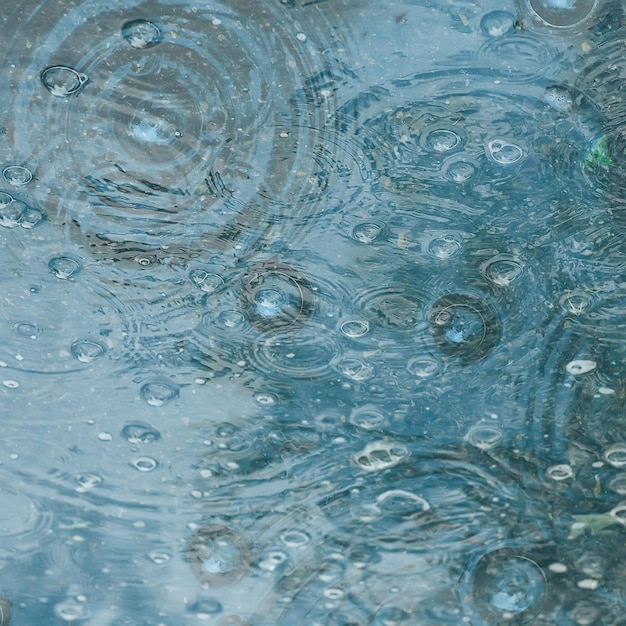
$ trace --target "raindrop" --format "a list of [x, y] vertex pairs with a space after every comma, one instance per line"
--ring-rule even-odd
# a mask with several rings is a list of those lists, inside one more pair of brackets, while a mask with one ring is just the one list
[[4, 192], [0, 192], [0, 226], [7, 228], [14, 228], [19, 225], [22, 214], [22, 210], [25, 205], [21, 202], [15, 201], [13, 197]]
[[361, 243], [368, 244], [372, 243], [382, 238], [384, 230], [382, 226], [374, 222], [365, 222], [355, 226], [352, 231], [352, 237]]
[[43, 84], [50, 93], [56, 97], [66, 97], [78, 93], [88, 80], [87, 76], [70, 67], [58, 65], [46, 68], [41, 74], [40, 78]]
[[594, 370], [597, 365], [596, 361], [592, 360], [580, 359], [576, 359], [571, 361], [566, 364], [566, 371], [571, 374], [576, 375], [581, 375], [589, 372]]
[[13, 196], [5, 192], [0, 192], [0, 209], [5, 207], [11, 204], [14, 200]]
[[571, 466], [566, 464], [559, 464], [547, 468], [546, 472], [546, 476], [552, 480], [557, 481], [563, 481], [574, 477], [574, 472]]
[[575, 315], [579, 315], [585, 311], [593, 300], [589, 294], [575, 290], [575, 291], [570, 292], [560, 298], [560, 305], [566, 312]]
[[570, 90], [565, 87], [557, 85], [553, 85], [546, 88], [544, 92], [544, 99], [551, 107], [560, 112], [569, 112], [572, 110], [574, 103], [574, 99]]
[[158, 565], [162, 565], [170, 561], [171, 557], [169, 553], [159, 550], [152, 550], [148, 555], [152, 562]]
[[224, 328], [232, 329], [242, 325], [245, 319], [244, 315], [240, 311], [228, 309], [223, 311], [218, 315], [217, 320], [218, 324]]
[[434, 239], [430, 242], [428, 249], [429, 253], [433, 256], [440, 259], [447, 259], [457, 254], [461, 250], [462, 246], [461, 242], [456, 239], [453, 235], [446, 235], [442, 237]]
[[366, 405], [353, 410], [348, 421], [354, 425], [365, 430], [375, 430], [380, 428], [386, 421], [385, 416], [378, 408], [373, 405]]
[[223, 279], [219, 274], [209, 272], [203, 269], [196, 268], [190, 272], [190, 278], [196, 286], [206, 293], [212, 293], [225, 283]]
[[103, 478], [97, 474], [91, 473], [84, 473], [86, 474], [81, 474], [76, 477], [76, 480], [79, 486], [77, 489], [77, 491], [83, 492], [94, 488], [99, 485], [103, 482]]
[[431, 328], [437, 347], [446, 355], [457, 358], [461, 361], [467, 363], [479, 360], [491, 351], [498, 343], [500, 339], [500, 329], [495, 311], [485, 302], [473, 295], [457, 294], [451, 294], [442, 297], [433, 304], [429, 312]]
[[457, 158], [446, 165], [444, 169], [446, 177], [451, 181], [458, 184], [465, 183], [473, 177], [476, 171], [476, 165], [469, 161], [463, 160]]
[[121, 34], [131, 47], [138, 49], [144, 49], [152, 47], [162, 41], [162, 33], [159, 27], [153, 23], [149, 21], [141, 19], [137, 19], [125, 23], [122, 27]]
[[603, 455], [605, 460], [614, 467], [619, 468], [626, 466], [626, 443], [618, 443], [611, 446], [605, 450]]
[[427, 131], [425, 141], [426, 147], [435, 152], [442, 153], [450, 152], [462, 146], [463, 144], [463, 139], [457, 132], [447, 129], [435, 129]]
[[626, 473], [618, 474], [618, 475], [611, 479], [608, 486], [611, 490], [621, 495], [626, 495]]
[[222, 610], [222, 606], [218, 600], [213, 598], [206, 598], [204, 599], [198, 600], [189, 606], [188, 609], [190, 612], [195, 613], [198, 618], [208, 618], [221, 612]]
[[540, 612], [546, 593], [546, 579], [543, 570], [531, 559], [507, 549], [502, 549], [484, 555], [476, 564], [473, 572], [472, 593], [476, 609], [487, 622], [495, 624], [506, 623], [519, 624], [528, 623]]
[[363, 450], [355, 455], [354, 459], [357, 465], [362, 469], [369, 472], [374, 472], [389, 468], [394, 466], [407, 457], [409, 453], [407, 448], [403, 445], [383, 441], [369, 443]]
[[90, 340], [80, 340], [74, 342], [71, 346], [70, 350], [73, 356], [80, 362], [87, 363], [94, 361], [103, 355], [105, 351], [104, 347], [100, 343]]
[[427, 355], [412, 358], [407, 364], [407, 370], [414, 376], [421, 379], [428, 378], [440, 372], [441, 368], [441, 363], [431, 356]]
[[507, 287], [520, 278], [524, 271], [524, 266], [521, 260], [508, 254], [499, 254], [480, 265], [480, 270], [484, 277], [492, 283], [500, 287]]
[[179, 390], [177, 386], [168, 382], [150, 382], [143, 385], [140, 392], [142, 397], [149, 405], [157, 407], [163, 406], [179, 396]]
[[26, 167], [14, 165], [12, 166], [4, 167], [2, 174], [5, 180], [10, 184], [17, 187], [28, 184], [33, 179], [31, 172]]
[[500, 37], [508, 33], [513, 31], [515, 20], [515, 18], [512, 14], [505, 11], [493, 11], [483, 16], [481, 20], [481, 29], [484, 34], [490, 37]]
[[368, 333], [370, 328], [368, 320], [348, 320], [341, 323], [340, 330], [342, 334], [349, 338], [354, 339], [362, 337]]
[[358, 358], [353, 358], [347, 357], [341, 359], [336, 362], [335, 367], [341, 374], [350, 379], [356, 381], [362, 381], [370, 379], [374, 374], [374, 367]]
[[35, 323], [23, 322], [17, 322], [12, 325], [14, 331], [21, 335], [29, 338], [34, 339], [40, 335], [44, 331], [41, 327]]
[[482, 450], [489, 450], [497, 446], [502, 442], [503, 436], [502, 431], [497, 426], [487, 423], [481, 423], [475, 425], [470, 429], [464, 439], [473, 446]]
[[75, 260], [69, 257], [62, 257], [56, 257], [50, 260], [48, 264], [49, 269], [57, 278], [66, 280], [75, 277], [81, 269], [80, 264]]
[[28, 206], [26, 206], [22, 212], [19, 220], [19, 224], [22, 228], [27, 229], [31, 229], [35, 227], [41, 223], [44, 219], [44, 215], [39, 209]]
[[285, 545], [290, 548], [298, 548], [303, 546], [309, 543], [310, 539], [309, 535], [305, 532], [297, 530], [289, 530], [282, 533], [280, 538]]
[[154, 470], [158, 465], [157, 461], [151, 457], [139, 457], [132, 461], [131, 465], [141, 472], [149, 472]]
[[245, 539], [228, 528], [221, 525], [213, 524], [202, 527], [191, 541], [188, 556], [189, 563], [194, 574], [202, 583], [209, 587], [227, 585], [235, 582], [244, 576], [249, 569], [251, 560], [250, 547]]
[[161, 435], [159, 431], [147, 423], [141, 422], [130, 422], [122, 430], [122, 436], [129, 442], [135, 444], [142, 444], [151, 443], [160, 439]]
[[273, 405], [279, 401], [276, 395], [271, 393], [257, 393], [254, 397], [255, 401], [260, 405], [265, 406], [269, 406]]
[[526, 154], [525, 150], [517, 144], [499, 138], [488, 141], [486, 145], [486, 153], [489, 159], [496, 164], [502, 166], [509, 166], [520, 162], [525, 158]]

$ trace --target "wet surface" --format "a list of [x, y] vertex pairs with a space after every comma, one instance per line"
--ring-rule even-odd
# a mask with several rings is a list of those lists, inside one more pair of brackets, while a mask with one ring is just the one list
[[626, 490], [626, 296], [624, 231], [626, 147], [624, 90], [626, 19], [621, 1], [537, 0], [347, 2], [284, 0], [209, 2], [31, 0], [6, 9], [3, 17], [0, 176], [0, 399], [3, 414], [0, 453], [0, 625], [79, 624], [119, 626], [225, 624], [276, 625], [624, 625]]

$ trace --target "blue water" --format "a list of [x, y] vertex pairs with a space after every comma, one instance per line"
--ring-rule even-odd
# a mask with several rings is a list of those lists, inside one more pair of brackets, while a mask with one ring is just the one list
[[46, 624], [105, 626], [253, 625], [257, 626], [624, 625], [626, 550], [626, 290], [624, 232], [626, 153], [624, 96], [626, 15], [620, 0], [355, 0], [161, 1], [153, 0], [27, 0], [4, 7], [2, 18], [0, 141], [0, 405], [0, 626]]

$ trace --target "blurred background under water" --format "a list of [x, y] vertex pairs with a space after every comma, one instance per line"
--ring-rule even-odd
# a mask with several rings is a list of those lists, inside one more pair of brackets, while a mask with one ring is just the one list
[[626, 625], [626, 250], [624, 239], [626, 200], [626, 14], [621, 0], [163, 0], [27, 0], [2, 6], [0, 178], [0, 625], [81, 624], [94, 626], [255, 625]]

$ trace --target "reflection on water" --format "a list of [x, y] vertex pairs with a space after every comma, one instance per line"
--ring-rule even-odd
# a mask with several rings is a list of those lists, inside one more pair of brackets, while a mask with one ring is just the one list
[[0, 283], [0, 399], [4, 413], [0, 463], [0, 624], [173, 625], [385, 625], [622, 624], [626, 597], [623, 544], [626, 519], [626, 303], [623, 233], [626, 107], [623, 103], [625, 16], [619, 0], [395, 0], [386, 3], [279, 0], [205, 2], [144, 0], [31, 0], [5, 9], [0, 154]]

